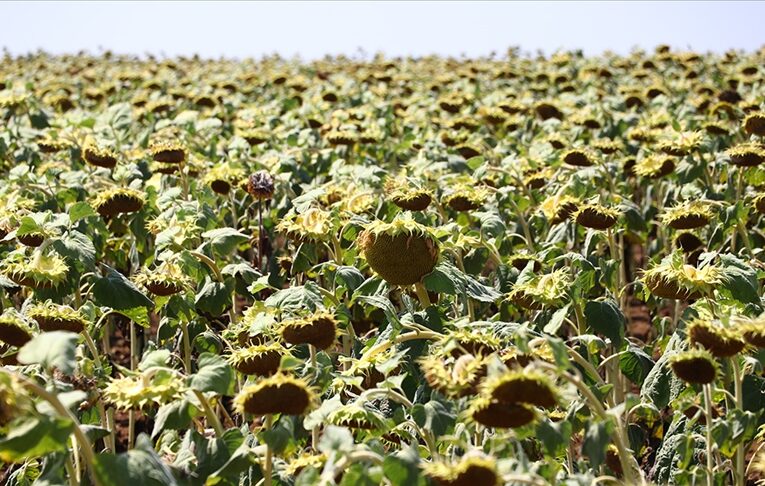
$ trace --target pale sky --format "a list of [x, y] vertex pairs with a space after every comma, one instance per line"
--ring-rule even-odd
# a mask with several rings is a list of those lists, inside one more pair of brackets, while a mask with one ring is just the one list
[[753, 50], [765, 45], [765, 3], [752, 1], [610, 2], [435, 2], [351, 2], [347, 1], [329, 2], [55, 2], [0, 2], [0, 45], [16, 55], [41, 48], [51, 53], [73, 53], [83, 49], [95, 53], [107, 48], [119, 53], [169, 55], [189, 55], [197, 53], [205, 57], [257, 57], [276, 52], [286, 57], [297, 55], [309, 59], [329, 54], [358, 54], [361, 47], [367, 54], [382, 51], [391, 56], [437, 54], [479, 56], [495, 51], [503, 53], [508, 46], [519, 46], [525, 51], [581, 48], [588, 54], [598, 54], [607, 48], [623, 54], [635, 46], [651, 49], [661, 42], [677, 48], [721, 52], [731, 48]]

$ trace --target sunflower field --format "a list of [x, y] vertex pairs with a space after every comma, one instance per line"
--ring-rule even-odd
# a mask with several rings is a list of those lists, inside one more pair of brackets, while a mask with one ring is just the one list
[[765, 51], [716, 54], [675, 51], [664, 45], [653, 50], [588, 57], [577, 51], [531, 56], [516, 50], [485, 58], [326, 58], [310, 62], [271, 57], [256, 60], [36, 54], [3, 57], [0, 72], [0, 478], [4, 485], [417, 486], [680, 484], [743, 486], [765, 480], [765, 217]]

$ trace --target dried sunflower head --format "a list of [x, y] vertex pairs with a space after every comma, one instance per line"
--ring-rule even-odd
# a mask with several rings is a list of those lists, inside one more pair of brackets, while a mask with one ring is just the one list
[[274, 375], [279, 369], [282, 357], [290, 353], [285, 347], [278, 343], [271, 344], [259, 344], [243, 348], [233, 349], [229, 355], [228, 360], [235, 369], [241, 373], [248, 375], [267, 376]]
[[554, 408], [558, 402], [558, 394], [552, 382], [548, 376], [541, 372], [521, 370], [515, 370], [488, 378], [481, 384], [481, 393], [503, 404], [515, 404], [519, 403], [546, 408]]
[[423, 473], [434, 482], [437, 486], [495, 486], [500, 480], [495, 461], [493, 458], [482, 455], [466, 455], [457, 462], [450, 463], [442, 462], [432, 462], [426, 463], [423, 467]]
[[470, 404], [465, 413], [468, 420], [488, 427], [499, 428], [515, 428], [525, 426], [536, 420], [537, 414], [534, 408], [525, 404], [518, 403], [514, 404], [505, 404], [484, 395], [479, 395], [472, 399]]
[[318, 312], [310, 316], [302, 318], [288, 320], [282, 323], [281, 335], [284, 341], [292, 345], [309, 344], [321, 350], [326, 349], [333, 345], [336, 340], [337, 334], [337, 322], [335, 318], [332, 314], [325, 312]]
[[270, 377], [262, 379], [256, 383], [243, 388], [235, 398], [234, 402], [236, 409], [239, 413], [248, 413], [254, 415], [280, 414], [291, 415], [303, 415], [314, 406], [316, 399], [315, 393], [304, 380], [292, 377], [283, 373], [278, 373]]
[[2, 264], [4, 274], [17, 284], [37, 289], [45, 289], [57, 287], [66, 280], [69, 268], [64, 259], [56, 253], [46, 253], [38, 250], [31, 257], [18, 253], [9, 256]]
[[665, 298], [683, 300], [698, 298], [703, 295], [710, 295], [715, 288], [724, 282], [724, 276], [721, 268], [710, 263], [699, 268], [684, 263], [681, 252], [675, 252], [664, 259], [657, 265], [645, 272], [640, 280], [650, 291], [655, 296]]
[[129, 376], [121, 378], [112, 378], [103, 391], [103, 397], [105, 401], [122, 410], [138, 410], [151, 408], [158, 405], [162, 405], [180, 399], [186, 388], [184, 380], [171, 373], [160, 371], [149, 377], [143, 375]]
[[69, 306], [56, 304], [50, 301], [43, 302], [45, 303], [34, 304], [27, 308], [26, 315], [37, 322], [41, 331], [68, 331], [77, 333], [81, 332], [86, 328], [87, 322], [82, 313]]
[[765, 112], [757, 111], [748, 114], [745, 118], [742, 124], [743, 128], [746, 133], [750, 135], [765, 136]]
[[717, 365], [713, 357], [708, 351], [695, 349], [683, 352], [673, 355], [670, 359], [670, 365], [675, 374], [680, 378], [688, 383], [701, 384], [707, 384], [711, 383], [715, 380], [717, 372]]
[[465, 184], [460, 184], [455, 187], [450, 189], [448, 193], [442, 198], [442, 203], [448, 206], [452, 209], [459, 212], [472, 211], [478, 209], [483, 206], [487, 199], [489, 192], [485, 187], [480, 187], [469, 186]]
[[587, 204], [579, 207], [580, 208], [571, 216], [577, 223], [587, 228], [599, 230], [605, 230], [615, 225], [618, 220], [620, 214], [617, 210], [598, 204]]
[[103, 217], [110, 217], [124, 213], [133, 213], [141, 210], [145, 203], [145, 197], [140, 191], [126, 188], [114, 188], [98, 193], [91, 203], [94, 209]]
[[765, 149], [762, 144], [750, 142], [748, 143], [743, 143], [731, 148], [727, 151], [731, 164], [741, 167], [750, 167], [757, 166], [765, 162]]
[[739, 329], [726, 327], [717, 322], [699, 319], [695, 319], [688, 324], [688, 336], [691, 344], [703, 346], [707, 350], [715, 357], [729, 357], [734, 356], [743, 350], [746, 344]]
[[362, 252], [363, 256], [372, 269], [390, 284], [406, 286], [417, 283], [426, 275], [432, 272], [438, 260], [439, 254], [439, 244], [429, 228], [416, 222], [410, 218], [396, 218], [390, 224], [378, 220], [368, 225], [359, 235], [357, 243]]
[[165, 163], [180, 164], [186, 160], [186, 151], [183, 145], [179, 142], [175, 140], [162, 140], [151, 143], [149, 151], [154, 161]]
[[96, 142], [89, 142], [83, 147], [82, 154], [83, 159], [89, 164], [97, 167], [108, 168], [113, 168], [117, 163], [117, 154], [108, 148], [97, 145]]
[[527, 280], [517, 282], [507, 297], [510, 301], [524, 308], [533, 309], [543, 306], [557, 307], [562, 303], [567, 294], [568, 289], [571, 283], [570, 276], [567, 269], [561, 268], [550, 273], [541, 275], [533, 275]]
[[13, 346], [20, 347], [27, 343], [32, 338], [34, 331], [27, 321], [14, 309], [6, 309], [0, 316], [0, 341]]
[[180, 292], [191, 287], [192, 281], [179, 265], [166, 260], [153, 269], [144, 269], [134, 277], [135, 283], [144, 287], [153, 294], [159, 296], [169, 296]]
[[247, 192], [254, 198], [260, 200], [270, 199], [273, 195], [275, 189], [274, 186], [274, 179], [267, 171], [261, 170], [250, 175], [247, 181]]
[[636, 163], [633, 170], [637, 175], [652, 179], [660, 178], [672, 173], [675, 167], [674, 161], [671, 157], [664, 155], [652, 154], [641, 159]]
[[317, 208], [310, 208], [303, 213], [295, 213], [289, 216], [285, 216], [277, 225], [277, 231], [284, 233], [290, 238], [300, 241], [324, 241], [328, 239], [334, 226], [331, 214], [327, 211]]
[[486, 373], [488, 358], [482, 355], [463, 354], [456, 358], [450, 354], [436, 352], [423, 357], [419, 361], [420, 368], [429, 386], [450, 398], [458, 398], [476, 393], [478, 385]]
[[662, 222], [675, 229], [695, 229], [707, 225], [715, 214], [710, 203], [703, 201], [694, 200], [682, 203], [666, 210], [661, 216]]

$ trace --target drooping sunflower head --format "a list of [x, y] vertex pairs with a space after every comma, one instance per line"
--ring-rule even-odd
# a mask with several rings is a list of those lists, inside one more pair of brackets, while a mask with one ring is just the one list
[[674, 373], [680, 378], [688, 383], [699, 384], [707, 384], [711, 383], [715, 380], [717, 373], [717, 364], [713, 357], [709, 352], [704, 350], [695, 349], [673, 355], [670, 359], [670, 365]]
[[141, 410], [168, 403], [180, 399], [186, 387], [184, 380], [171, 373], [159, 372], [149, 377], [141, 375], [131, 376], [120, 378], [112, 378], [103, 391], [103, 397], [105, 401], [122, 410]]
[[659, 264], [644, 272], [640, 280], [650, 291], [653, 295], [663, 298], [682, 300], [695, 299], [705, 295], [710, 295], [717, 286], [723, 283], [725, 279], [722, 269], [711, 263], [698, 268], [684, 263], [681, 252], [676, 252], [662, 260]]
[[380, 412], [374, 409], [367, 403], [361, 403], [357, 400], [349, 404], [344, 405], [332, 411], [327, 418], [327, 423], [332, 425], [350, 428], [356, 430], [363, 430], [383, 432], [389, 429], [385, 416]]
[[430, 192], [425, 189], [417, 187], [402, 181], [397, 181], [393, 179], [389, 179], [385, 185], [386, 194], [395, 205], [403, 209], [413, 211], [424, 211], [430, 205], [432, 198]]
[[426, 275], [432, 272], [438, 260], [439, 254], [439, 243], [429, 228], [409, 218], [398, 217], [389, 223], [378, 220], [368, 225], [359, 235], [357, 243], [364, 257], [372, 269], [390, 284], [406, 286], [417, 283]]
[[708, 202], [696, 200], [684, 202], [666, 210], [661, 216], [662, 222], [675, 229], [693, 229], [702, 227], [708, 224], [714, 215], [713, 207]]
[[274, 375], [279, 369], [282, 357], [289, 354], [289, 351], [282, 345], [278, 343], [265, 344], [253, 345], [248, 347], [233, 349], [229, 355], [228, 360], [235, 369], [241, 373], [246, 375], [267, 376]]
[[691, 343], [695, 345], [701, 345], [715, 357], [729, 357], [734, 356], [743, 350], [746, 344], [740, 329], [728, 327], [719, 322], [700, 319], [695, 319], [688, 324], [688, 337]]
[[436, 461], [426, 463], [423, 467], [423, 473], [434, 482], [437, 486], [495, 486], [500, 481], [495, 460], [482, 454], [479, 455], [467, 454], [457, 462], [451, 463]]
[[742, 124], [745, 133], [751, 135], [755, 135], [763, 137], [765, 136], [765, 112], [759, 111], [754, 111], [746, 116]]
[[547, 408], [554, 408], [558, 402], [558, 394], [550, 378], [543, 373], [535, 371], [519, 370], [514, 370], [485, 379], [481, 386], [481, 393], [503, 404], [524, 404]]
[[277, 231], [284, 233], [290, 238], [299, 241], [324, 241], [328, 239], [333, 227], [333, 222], [330, 212], [317, 208], [309, 208], [307, 211], [286, 216], [277, 224]]
[[302, 415], [308, 412], [314, 405], [316, 401], [315, 393], [304, 380], [280, 373], [278, 373], [270, 377], [262, 379], [256, 383], [243, 388], [235, 398], [234, 402], [237, 412], [255, 415], [264, 415], [271, 414]]
[[764, 162], [765, 162], [765, 148], [762, 144], [751, 142], [736, 145], [727, 151], [731, 164], [741, 167], [749, 167], [758, 166]]
[[701, 146], [704, 137], [703, 132], [696, 131], [684, 132], [674, 133], [667, 135], [666, 139], [659, 142], [658, 149], [668, 155], [680, 157], [686, 156], [696, 150]]
[[133, 189], [125, 188], [114, 188], [98, 193], [91, 203], [94, 209], [103, 217], [111, 217], [119, 214], [136, 212], [141, 210], [145, 203], [145, 198], [142, 192]]
[[326, 133], [325, 138], [330, 145], [335, 146], [351, 146], [355, 145], [358, 140], [358, 135], [355, 131], [349, 130], [338, 129], [334, 129]]
[[60, 152], [69, 148], [72, 146], [71, 142], [64, 139], [58, 138], [45, 137], [37, 141], [37, 146], [41, 153], [47, 153], [47, 154]]
[[573, 196], [565, 195], [555, 195], [549, 197], [542, 202], [539, 208], [551, 224], [557, 224], [569, 219], [571, 215], [577, 211], [581, 205], [581, 201]]
[[87, 325], [87, 321], [82, 313], [69, 306], [56, 304], [50, 301], [42, 303], [34, 304], [26, 309], [26, 315], [37, 322], [42, 331], [68, 331], [78, 333], [83, 331]]
[[153, 269], [144, 269], [134, 277], [135, 283], [144, 287], [153, 294], [159, 296], [169, 296], [180, 292], [191, 287], [192, 281], [179, 265], [169, 261], [165, 261]]
[[321, 453], [317, 454], [308, 453], [304, 453], [288, 461], [283, 472], [289, 478], [297, 477], [305, 468], [321, 469], [326, 462], [327, 458], [325, 454]]
[[31, 325], [25, 320], [23, 316], [13, 309], [7, 309], [0, 316], [0, 341], [12, 346], [20, 347], [27, 343], [32, 338], [34, 331]]
[[550, 273], [539, 275], [532, 275], [528, 280], [517, 282], [507, 297], [510, 301], [521, 307], [529, 309], [534, 309], [544, 306], [556, 307], [560, 305], [567, 294], [571, 281], [570, 275], [567, 269], [561, 268]]
[[38, 250], [31, 257], [18, 253], [8, 257], [3, 263], [3, 273], [17, 284], [37, 289], [45, 289], [57, 287], [66, 280], [69, 268], [64, 259], [56, 253], [46, 253]]
[[588, 167], [594, 165], [596, 162], [596, 156], [591, 150], [583, 148], [572, 148], [563, 153], [561, 159], [565, 164], [576, 167]]
[[757, 318], [745, 319], [740, 318], [735, 320], [736, 327], [747, 344], [760, 348], [765, 348], [765, 316], [761, 316]]
[[537, 413], [534, 408], [528, 405], [520, 403], [512, 404], [505, 404], [484, 395], [479, 395], [472, 399], [468, 408], [465, 413], [467, 420], [489, 427], [498, 428], [515, 428], [524, 426], [534, 421], [537, 417]]
[[236, 185], [245, 175], [245, 171], [240, 167], [234, 166], [227, 162], [216, 165], [206, 172], [202, 178], [202, 182], [210, 187], [215, 193], [224, 195], [228, 194], [232, 187]]
[[113, 168], [117, 163], [118, 157], [116, 153], [109, 148], [99, 145], [92, 141], [88, 141], [83, 148], [82, 153], [83, 159], [89, 164], [97, 167], [108, 168]]
[[309, 344], [321, 350], [327, 349], [335, 342], [337, 335], [337, 327], [338, 323], [333, 315], [327, 312], [317, 312], [310, 316], [302, 318], [286, 320], [282, 325], [281, 334], [284, 341], [292, 345]]
[[652, 154], [643, 158], [636, 163], [634, 167], [634, 171], [637, 175], [651, 179], [661, 178], [672, 173], [675, 167], [675, 164], [673, 158], [669, 156], [656, 154]]
[[459, 184], [450, 189], [448, 193], [442, 198], [442, 203], [448, 206], [452, 209], [459, 212], [472, 211], [478, 209], [484, 205], [489, 195], [488, 189], [482, 186], [477, 187], [464, 184]]
[[149, 150], [149, 152], [155, 162], [179, 164], [185, 161], [187, 155], [184, 147], [178, 140], [162, 140], [151, 143]]
[[475, 356], [471, 354], [464, 354], [456, 358], [450, 354], [437, 352], [426, 355], [419, 360], [419, 365], [426, 380], [431, 388], [450, 398], [458, 398], [477, 393], [478, 385], [486, 373], [488, 358], [482, 355]]
[[580, 208], [571, 216], [577, 223], [587, 228], [599, 230], [605, 230], [615, 225], [620, 215], [619, 211], [599, 204], [588, 204], [578, 207]]
[[466, 327], [468, 326], [449, 331], [440, 341], [440, 348], [445, 352], [449, 352], [453, 357], [457, 358], [463, 355], [468, 354], [474, 356], [485, 356], [497, 351], [500, 347], [500, 340], [490, 329], [482, 327]]

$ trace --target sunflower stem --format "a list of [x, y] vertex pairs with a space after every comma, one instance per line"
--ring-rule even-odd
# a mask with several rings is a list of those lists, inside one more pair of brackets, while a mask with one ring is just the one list
[[197, 390], [193, 390], [194, 394], [200, 402], [203, 408], [206, 417], [208, 422], [213, 428], [217, 437], [219, 438], [223, 436], [224, 430], [220, 421], [217, 415], [212, 408], [207, 398], [203, 392]]
[[713, 453], [712, 430], [712, 421], [713, 417], [712, 412], [712, 393], [711, 384], [705, 384], [703, 387], [706, 422], [706, 454], [707, 478], [707, 486], [714, 486], [714, 460]]
[[[734, 380], [734, 395], [737, 410], [743, 410], [743, 384], [740, 367], [736, 357], [732, 357], [730, 360], [730, 364], [733, 370]], [[745, 460], [745, 453], [746, 451], [744, 443], [738, 445], [736, 452], [735, 466], [736, 468], [736, 486], [742, 486], [746, 483]]]
[[416, 293], [417, 296], [423, 309], [430, 307], [431, 303], [427, 291], [424, 286], [423, 282], [418, 282], [414, 284]]
[[191, 351], [190, 338], [188, 328], [188, 323], [182, 319], [180, 323], [181, 327], [182, 335], [183, 355], [183, 359], [185, 371], [187, 375], [191, 374], [192, 367], [191, 366]]
[[257, 265], [258, 272], [262, 271], [262, 254], [263, 242], [264, 234], [263, 236], [262, 213], [262, 200], [258, 198], [258, 242]]
[[[130, 347], [130, 366], [132, 371], [135, 371], [138, 365], [137, 356], [137, 338], [136, 334], [135, 323], [131, 320], [129, 323]], [[132, 449], [134, 444], [135, 434], [135, 411], [131, 409], [129, 412], [128, 421], [128, 449]]]
[[[271, 448], [268, 444], [268, 442], [266, 442], [265, 468], [264, 473], [265, 486], [272, 486], [272, 452]], [[267, 414], [265, 424], [265, 430], [270, 431], [272, 427], [273, 423], [273, 418], [272, 414]]]

